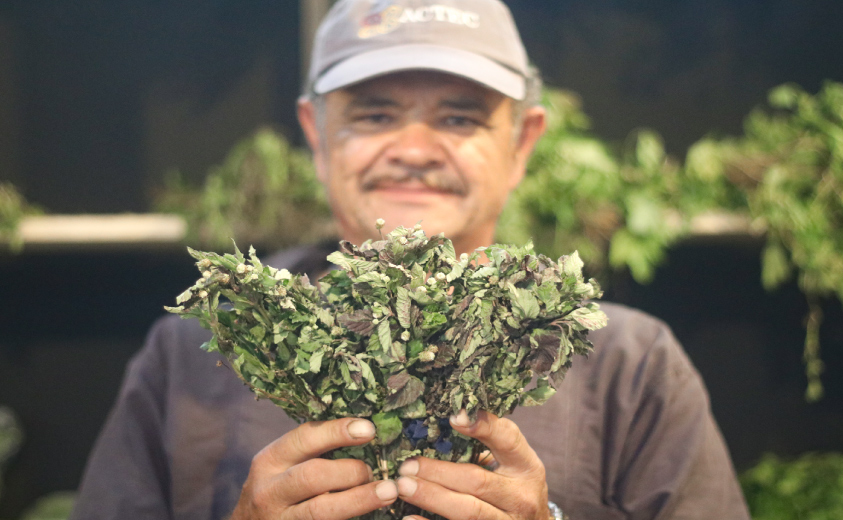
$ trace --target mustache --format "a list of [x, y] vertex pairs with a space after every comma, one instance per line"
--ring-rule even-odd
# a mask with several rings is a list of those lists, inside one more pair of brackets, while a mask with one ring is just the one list
[[377, 172], [370, 173], [363, 181], [362, 186], [364, 191], [374, 190], [382, 185], [399, 184], [416, 180], [420, 182], [427, 188], [438, 191], [458, 195], [464, 195], [468, 192], [467, 187], [461, 178], [440, 172], [427, 169], [404, 169], [399, 171]]

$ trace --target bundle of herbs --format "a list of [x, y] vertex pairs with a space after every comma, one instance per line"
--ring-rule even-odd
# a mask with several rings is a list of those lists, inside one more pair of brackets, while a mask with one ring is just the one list
[[[496, 245], [457, 257], [451, 241], [439, 235], [428, 238], [418, 225], [414, 229], [398, 228], [379, 241], [369, 241], [358, 247], [344, 240], [328, 259], [338, 266], [313, 286], [306, 275], [294, 275], [262, 264], [251, 248], [248, 259], [235, 247], [235, 254], [221, 255], [191, 250], [203, 277], [177, 298], [177, 306], [166, 309], [185, 318], [197, 318], [214, 336], [203, 348], [223, 354], [239, 377], [260, 397], [271, 399], [297, 421], [332, 419], [351, 416], [367, 418], [375, 424], [378, 436], [367, 445], [336, 450], [328, 456], [358, 458], [368, 463], [382, 478], [395, 478], [401, 461], [419, 455], [452, 461], [477, 462], [483, 445], [450, 429], [448, 418], [464, 409], [472, 418], [481, 409], [502, 417], [519, 405], [540, 405], [553, 395], [576, 354], [585, 355], [593, 349], [586, 332], [603, 327], [608, 319], [591, 299], [601, 295], [597, 282], [583, 279], [582, 262], [576, 252], [557, 261], [533, 252], [531, 243], [524, 247]], [[371, 518], [400, 518], [412, 509], [398, 501], [390, 511], [373, 512]]]

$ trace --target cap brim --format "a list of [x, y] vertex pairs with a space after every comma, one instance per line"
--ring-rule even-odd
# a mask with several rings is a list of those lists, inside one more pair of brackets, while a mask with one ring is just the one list
[[345, 60], [330, 68], [314, 82], [313, 89], [319, 95], [372, 78], [394, 72], [408, 70], [435, 70], [466, 78], [488, 87], [516, 100], [523, 100], [525, 96], [525, 78], [520, 74], [486, 57], [463, 50], [429, 44], [411, 44], [385, 48], [359, 54]]

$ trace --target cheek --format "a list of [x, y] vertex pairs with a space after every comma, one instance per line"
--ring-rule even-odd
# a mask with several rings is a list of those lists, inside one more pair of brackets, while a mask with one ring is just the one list
[[332, 172], [334, 179], [346, 183], [356, 180], [377, 160], [381, 146], [377, 140], [356, 138], [347, 136], [337, 140], [331, 148], [331, 158]]
[[459, 166], [476, 195], [486, 198], [490, 197], [496, 200], [505, 196], [508, 191], [509, 180], [513, 163], [513, 156], [509, 147], [492, 142], [479, 146], [475, 144], [463, 144], [456, 152], [455, 157], [459, 157]]

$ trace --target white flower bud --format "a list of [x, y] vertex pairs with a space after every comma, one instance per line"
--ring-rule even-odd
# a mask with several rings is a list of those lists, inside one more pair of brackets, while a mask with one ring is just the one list
[[427, 289], [423, 286], [418, 286], [416, 290], [421, 293], [426, 293], [427, 291]]
[[381, 218], [380, 218], [376, 220], [376, 226], [378, 229], [382, 228], [385, 224], [385, 220]]
[[236, 272], [240, 274], [244, 274], [246, 271], [246, 265], [242, 263], [240, 264], [238, 264], [236, 268]]
[[211, 265], [211, 261], [208, 259], [203, 259], [198, 262], [198, 266], [203, 269], [208, 269]]
[[203, 290], [199, 292], [198, 296], [203, 299], [208, 297], [208, 292], [204, 290]]
[[419, 361], [424, 362], [432, 362], [435, 358], [435, 354], [428, 350], [424, 351], [419, 354]]
[[407, 245], [408, 243], [408, 242], [407, 238], [402, 236], [398, 238], [399, 243], [403, 245]]
[[440, 272], [435, 275], [435, 277], [436, 279], [441, 282], [446, 280], [446, 276], [444, 273]]
[[436, 279], [433, 277], [431, 277], [427, 279], [427, 284], [432, 286], [436, 284]]
[[460, 261], [466, 261], [468, 258], [468, 254], [466, 253], [462, 253], [460, 256]]
[[409, 332], [405, 330], [401, 335], [401, 339], [404, 341], [409, 341], [410, 337], [410, 333]]
[[207, 279], [211, 277], [211, 272], [206, 270], [202, 273], [202, 277], [205, 279]]

